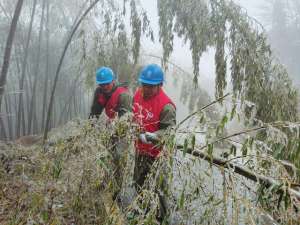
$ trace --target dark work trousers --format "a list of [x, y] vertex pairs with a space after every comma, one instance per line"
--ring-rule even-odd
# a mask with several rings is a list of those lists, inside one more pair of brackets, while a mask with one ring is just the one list
[[111, 151], [112, 154], [114, 171], [113, 176], [116, 183], [115, 189], [114, 198], [116, 198], [120, 191], [122, 186], [124, 169], [125, 167], [125, 154], [123, 153], [126, 153], [128, 146], [126, 140], [120, 139], [115, 138], [112, 142], [114, 145]]
[[155, 161], [155, 158], [140, 154], [136, 153], [135, 158], [134, 177], [135, 187], [138, 193], [141, 190], [147, 176], [150, 171], [152, 166]]
[[[134, 176], [134, 180], [136, 191], [139, 193], [142, 189], [142, 185], [143, 187], [146, 178], [151, 169], [152, 166], [155, 161], [155, 158], [149, 156], [136, 153], [135, 159]], [[166, 214], [166, 198], [165, 198], [163, 193], [164, 193], [163, 189], [166, 188], [166, 181], [164, 178], [162, 184], [159, 188], [160, 189], [155, 191], [158, 193], [160, 206], [159, 213], [160, 214], [156, 217], [159, 221], [163, 221], [164, 218]], [[161, 172], [164, 173], [164, 171]]]

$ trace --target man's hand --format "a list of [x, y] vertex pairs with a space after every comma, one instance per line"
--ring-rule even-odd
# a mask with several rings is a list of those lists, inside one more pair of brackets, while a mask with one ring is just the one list
[[159, 140], [158, 135], [156, 133], [146, 132], [145, 133], [145, 134], [147, 141], [154, 142], [158, 142]]
[[152, 142], [147, 140], [146, 135], [146, 133], [143, 133], [139, 135], [139, 139], [142, 143], [147, 144], [152, 144]]
[[158, 135], [156, 133], [146, 132], [141, 134], [140, 133], [139, 139], [140, 139], [142, 143], [148, 144], [152, 144], [158, 142], [159, 140]]

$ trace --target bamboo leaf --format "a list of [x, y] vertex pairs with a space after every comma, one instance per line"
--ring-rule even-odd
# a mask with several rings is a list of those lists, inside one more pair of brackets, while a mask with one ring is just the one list
[[241, 151], [242, 152], [242, 156], [246, 157], [245, 156], [247, 155], [248, 151], [248, 138], [243, 145]]
[[211, 164], [212, 166], [213, 156], [213, 148], [214, 148], [213, 144], [208, 144], [208, 154], [210, 158]]
[[194, 133], [192, 136], [191, 144], [192, 148], [193, 151], [195, 148], [196, 138]]
[[183, 152], [183, 156], [185, 157], [187, 152], [188, 146], [188, 141], [187, 137], [184, 141]]
[[228, 119], [227, 115], [224, 115], [221, 122], [221, 125], [220, 125], [222, 129], [223, 129], [228, 121]]
[[183, 209], [184, 204], [185, 200], [185, 198], [184, 189], [181, 193], [179, 203], [179, 209]]
[[232, 145], [230, 150], [230, 154], [236, 156], [236, 150], [237, 150], [235, 145]]

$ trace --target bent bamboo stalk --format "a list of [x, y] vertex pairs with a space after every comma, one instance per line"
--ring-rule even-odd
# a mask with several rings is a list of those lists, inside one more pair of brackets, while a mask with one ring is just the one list
[[[211, 156], [206, 153], [202, 151], [199, 151], [188, 148], [186, 153], [205, 160], [215, 165], [221, 166], [227, 169], [233, 169], [233, 172], [238, 174], [251, 180], [257, 183], [263, 184], [266, 188], [270, 188], [272, 186], [279, 185], [281, 184], [277, 181], [268, 177], [262, 175], [256, 174], [249, 170], [237, 164], [215, 156]], [[289, 188], [283, 189], [286, 187], [282, 186], [284, 187], [280, 187], [278, 195], [279, 194], [281, 194], [287, 191], [293, 196], [295, 196], [300, 202], [300, 192], [292, 188], [287, 187]], [[183, 150], [183, 146], [178, 145], [176, 149]]]

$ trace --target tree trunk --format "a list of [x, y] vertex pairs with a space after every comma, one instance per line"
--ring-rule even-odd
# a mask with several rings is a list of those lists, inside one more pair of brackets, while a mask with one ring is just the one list
[[[21, 64], [22, 52], [21, 45], [16, 45], [14, 46], [16, 58], [15, 61], [15, 66], [17, 69], [16, 73], [17, 75], [17, 80], [20, 81], [21, 77]], [[13, 113], [17, 114], [18, 98], [19, 94], [20, 96], [19, 84], [16, 82], [14, 85], [13, 90], [18, 90], [16, 94], [14, 95], [13, 100], [13, 104], [11, 100], [11, 104], [15, 106], [13, 110], [15, 111]], [[13, 122], [12, 125], [12, 126], [14, 130], [12, 138], [12, 140], [14, 140], [16, 136], [16, 125], [17, 119], [15, 115], [11, 121]], [[21, 57], [18, 57], [19, 56]], [[11, 108], [11, 105], [10, 106]]]
[[[72, 116], [72, 110], [71, 109], [72, 105], [71, 102], [68, 106], [68, 108], [66, 120], [67, 121], [71, 120]], [[71, 100], [72, 102], [72, 97]]]
[[26, 42], [24, 55], [24, 59], [22, 63], [22, 72], [20, 82], [20, 86], [19, 88], [21, 92], [19, 95], [19, 100], [17, 116], [16, 129], [16, 136], [19, 137], [20, 137], [21, 127], [21, 120], [22, 116], [24, 119], [24, 104], [23, 100], [24, 96], [23, 97], [24, 87], [24, 82], [26, 71], [29, 47], [30, 40], [31, 38], [32, 26], [33, 24], [36, 7], [37, 0], [34, 0], [33, 5], [29, 28]]
[[4, 123], [2, 119], [2, 115], [0, 113], [0, 129], [1, 127], [0, 132], [0, 137], [2, 140], [6, 140], [7, 138], [6, 129]]
[[5, 139], [7, 139], [7, 136], [4, 122], [3, 121], [1, 113], [1, 109], [2, 101], [4, 93], [4, 88], [6, 84], [7, 75], [9, 67], [10, 60], [12, 47], [16, 29], [17, 27], [18, 20], [20, 15], [23, 3], [23, 0], [19, 0], [16, 5], [16, 6], [12, 20], [9, 33], [7, 39], [5, 50], [4, 54], [3, 63], [0, 76], [0, 118], [1, 132], [1, 136]]
[[67, 92], [69, 96], [67, 100], [62, 108], [61, 112], [60, 110], [60, 115], [58, 119], [59, 119], [59, 124], [61, 124], [65, 122], [63, 119], [64, 119], [64, 114], [66, 111], [67, 109], [67, 113], [66, 120], [68, 119], [69, 111], [69, 105], [70, 105], [72, 100], [72, 96], [75, 96], [76, 94], [76, 88], [79, 83], [78, 81], [82, 72], [83, 68], [80, 68], [79, 72], [75, 79], [73, 80], [73, 84], [71, 86], [68, 90], [68, 92]]
[[46, 30], [46, 64], [44, 82], [44, 87], [43, 100], [42, 119], [42, 130], [44, 130], [45, 125], [46, 109], [47, 105], [48, 87], [49, 68], [49, 34], [50, 36], [49, 27], [49, 1], [47, 1], [46, 12], [46, 26], [45, 24]]
[[[40, 59], [41, 45], [42, 39], [42, 35], [44, 20], [44, 12], [46, 0], [43, 1], [42, 11], [42, 15], [40, 23], [39, 37], [38, 46], [37, 58], [36, 62], [36, 66], [34, 72], [34, 81], [32, 91], [32, 95], [30, 103], [30, 110], [28, 120], [28, 133], [29, 135], [32, 131], [31, 129], [33, 120], [32, 122], [34, 115], [36, 118], [34, 119], [37, 119], [36, 113], [37, 115], [36, 106], [36, 94], [37, 82], [39, 71]], [[36, 123], [36, 120], [35, 121]]]
[[79, 87], [78, 103], [78, 111], [80, 119], [82, 115], [82, 101], [83, 93], [82, 95], [83, 90], [82, 92], [82, 86]]
[[9, 96], [5, 96], [4, 99], [5, 99], [6, 111], [7, 117], [5, 118], [7, 118], [6, 122], [7, 120], [8, 136], [8, 140], [12, 140], [13, 138], [12, 122], [11, 117], [11, 107], [10, 107], [12, 103], [11, 104]]
[[11, 24], [10, 29], [7, 40], [6, 45], [3, 61], [3, 64], [0, 76], [0, 111], [1, 113], [2, 96], [3, 98], [4, 91], [4, 87], [6, 83], [7, 75], [9, 67], [11, 52], [13, 42], [18, 21], [21, 11], [23, 3], [23, 0], [18, 0], [14, 13], [14, 15]]
[[[77, 100], [76, 97], [76, 93], [73, 97], [74, 105], [74, 117], [77, 117], [78, 115], [78, 104], [76, 100]], [[77, 93], [78, 95], [78, 92]]]

